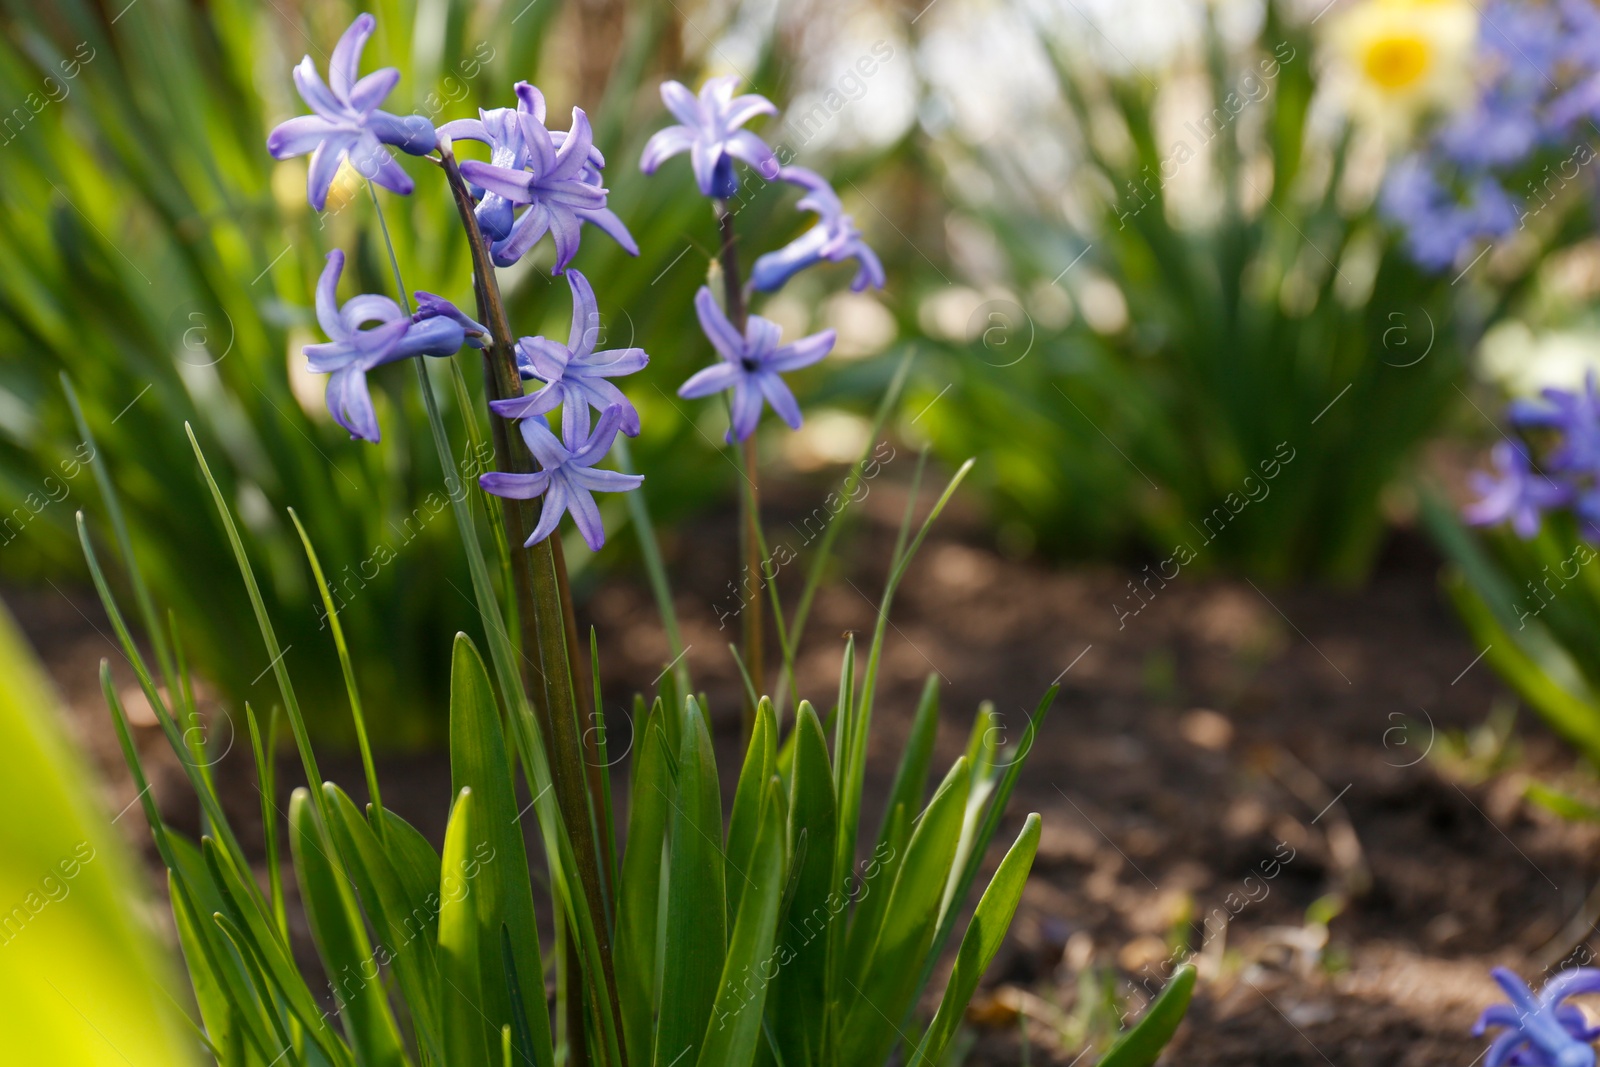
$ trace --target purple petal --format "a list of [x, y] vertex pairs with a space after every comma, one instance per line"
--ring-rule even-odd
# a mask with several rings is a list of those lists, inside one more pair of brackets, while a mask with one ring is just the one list
[[696, 312], [703, 331], [720, 355], [727, 361], [737, 362], [745, 352], [745, 343], [726, 316], [709, 287], [703, 286], [698, 291], [694, 300]]
[[339, 166], [356, 140], [358, 135], [341, 133], [331, 136], [320, 143], [312, 154], [307, 173], [307, 192], [309, 205], [318, 212], [324, 210], [328, 193]]
[[[573, 394], [597, 410], [603, 412], [612, 407], [618, 408], [621, 413], [620, 432], [632, 437], [638, 435], [641, 427], [638, 412], [623, 393], [615, 385], [602, 379], [582, 379], [572, 387]], [[587, 420], [584, 433], [588, 435]]]
[[[566, 389], [562, 408], [561, 421], [562, 440], [565, 447], [574, 454], [581, 451], [591, 435], [591, 423], [590, 402], [582, 389]], [[569, 464], [568, 469], [570, 473], [574, 468]]]
[[317, 115], [302, 115], [287, 120], [273, 129], [267, 140], [268, 153], [274, 158], [282, 160], [307, 154], [315, 150], [321, 141], [338, 132], [340, 127]]
[[709, 143], [698, 138], [693, 144], [691, 150], [691, 162], [697, 185], [704, 196], [712, 196], [715, 190], [715, 175], [717, 164], [723, 156], [724, 147], [721, 142]]
[[341, 36], [334, 50], [329, 63], [329, 82], [333, 93], [342, 100], [350, 99], [352, 89], [356, 83], [360, 57], [365, 45], [375, 28], [376, 20], [370, 13], [363, 13], [357, 17]]
[[565, 479], [556, 476], [552, 473], [548, 485], [539, 520], [524, 546], [529, 547], [547, 538], [554, 532], [567, 508], [569, 495]]
[[407, 316], [396, 302], [385, 296], [373, 294], [362, 294], [353, 297], [345, 303], [339, 313], [340, 320], [347, 333], [353, 332], [369, 322], [388, 323]]
[[623, 423], [624, 415], [622, 408], [614, 406], [603, 411], [588, 439], [580, 450], [572, 454], [571, 463], [577, 466], [592, 466], [608, 453]]
[[363, 177], [400, 195], [409, 195], [414, 189], [413, 182], [388, 149], [372, 134], [368, 132], [362, 134], [351, 151], [350, 157], [352, 165]]
[[829, 329], [797, 341], [776, 350], [770, 358], [765, 361], [766, 368], [774, 371], [789, 372], [813, 364], [825, 357], [832, 348], [836, 339], [836, 331]]
[[598, 507], [589, 490], [577, 484], [569, 484], [568, 508], [575, 524], [591, 551], [598, 551], [605, 543], [605, 533]]
[[884, 288], [886, 281], [886, 274], [881, 262], [875, 252], [862, 241], [857, 240], [854, 247], [854, 254], [860, 266], [851, 285], [852, 291], [860, 292], [869, 286], [880, 289]]
[[757, 259], [751, 271], [750, 279], [752, 287], [758, 291], [771, 292], [780, 288], [796, 273], [816, 263], [821, 257], [821, 247], [827, 239], [826, 227], [820, 224], [777, 251], [765, 254]]
[[555, 165], [545, 175], [546, 180], [570, 180], [578, 178], [587, 164], [590, 151], [593, 145], [593, 130], [585, 113], [581, 108], [573, 107], [571, 127], [555, 155]]
[[461, 162], [460, 169], [463, 177], [489, 191], [505, 197], [514, 203], [525, 204], [532, 201], [531, 188], [535, 177], [524, 171], [508, 169], [479, 161], [470, 160]]
[[486, 492], [496, 496], [512, 499], [531, 499], [545, 493], [550, 479], [549, 472], [525, 473], [521, 474], [495, 471], [479, 475], [479, 486]]
[[521, 259], [544, 234], [549, 228], [550, 211], [543, 203], [533, 203], [516, 221], [508, 238], [491, 246], [492, 259], [497, 267], [508, 267]]
[[465, 338], [464, 332], [460, 324], [448, 318], [434, 317], [411, 323], [391, 358], [402, 358], [422, 355], [440, 357], [453, 355], [462, 348]]
[[734, 440], [745, 441], [755, 432], [759, 422], [762, 406], [762, 393], [756, 384], [751, 381], [751, 376], [744, 376], [736, 383], [731, 409], [731, 422], [727, 437], [730, 442]]
[[493, 143], [482, 119], [464, 118], [447, 122], [436, 128], [437, 138], [447, 138], [452, 141], [459, 140], [472, 140], [487, 144]]
[[641, 475], [630, 474], [599, 468], [576, 468], [569, 471], [569, 477], [573, 484], [580, 486], [592, 492], [617, 492], [630, 491], [641, 486], [645, 478]]
[[704, 119], [699, 103], [691, 92], [681, 82], [669, 80], [662, 83], [660, 93], [664, 104], [680, 122], [692, 128], [697, 128], [704, 124]]
[[353, 366], [334, 372], [329, 380], [325, 399], [329, 410], [335, 421], [349, 432], [354, 438], [376, 443], [381, 437], [366, 382], [364, 369]]
[[762, 138], [750, 131], [738, 130], [729, 134], [725, 141], [725, 149], [728, 154], [749, 164], [764, 178], [770, 181], [778, 176], [779, 166], [775, 154]]
[[531, 394], [513, 398], [491, 401], [488, 406], [496, 414], [509, 419], [524, 419], [534, 416], [547, 414], [559, 407], [568, 393], [560, 384], [547, 386]]
[[648, 365], [649, 357], [642, 348], [605, 350], [593, 353], [583, 363], [584, 376], [609, 377], [618, 377], [638, 372]]
[[513, 88], [518, 100], [517, 110], [530, 115], [542, 125], [546, 118], [546, 107], [545, 100], [540, 90], [526, 81], [518, 81]]
[[365, 114], [376, 108], [387, 96], [399, 81], [400, 73], [397, 68], [389, 67], [375, 71], [356, 82], [348, 94], [348, 100], [351, 107], [358, 112]]
[[736, 363], [722, 362], [703, 369], [692, 376], [681, 385], [677, 392], [678, 396], [687, 399], [697, 399], [716, 394], [734, 387], [743, 381], [746, 375], [742, 368]]
[[769, 100], [758, 94], [745, 94], [732, 99], [729, 103], [723, 116], [723, 122], [726, 128], [731, 129], [741, 126], [759, 114], [775, 115], [779, 109]]
[[518, 111], [516, 115], [518, 129], [528, 155], [527, 164], [531, 166], [535, 173], [541, 175], [548, 174], [556, 165], [556, 154], [551, 134], [541, 120], [535, 118], [530, 114]]
[[775, 412], [793, 429], [798, 429], [802, 422], [801, 410], [792, 392], [782, 378], [774, 373], [763, 373], [753, 376], [761, 391]]
[[349, 332], [345, 326], [337, 301], [337, 287], [345, 261], [344, 252], [339, 249], [333, 249], [327, 254], [324, 267], [319, 277], [315, 292], [316, 312], [319, 323], [328, 336], [338, 342], [348, 339]]
[[559, 274], [563, 272], [579, 250], [581, 233], [581, 220], [569, 209], [553, 206], [549, 210], [549, 228], [554, 242], [556, 253], [556, 261], [552, 269], [552, 274]]
[[527, 418], [518, 423], [518, 429], [530, 452], [543, 469], [552, 470], [561, 466], [573, 458], [571, 453], [565, 449], [541, 418]]
[[322, 80], [311, 57], [307, 54], [294, 69], [293, 76], [297, 89], [305, 102], [315, 113], [334, 121], [345, 116], [346, 112], [342, 104], [328, 89]]
[[576, 270], [569, 270], [566, 275], [572, 295], [572, 311], [568, 347], [575, 358], [585, 356], [592, 352], [600, 334], [600, 318], [595, 295], [592, 287], [583, 274]]
[[662, 162], [691, 148], [695, 140], [693, 131], [685, 125], [672, 125], [664, 128], [655, 133], [648, 141], [641, 156], [640, 165], [641, 171], [648, 175], [653, 174]]
[[1540, 1000], [1547, 1005], [1556, 1004], [1572, 996], [1587, 993], [1600, 992], [1600, 969], [1592, 968], [1575, 968], [1560, 972], [1546, 983], [1540, 993]]
[[421, 115], [397, 116], [381, 110], [374, 110], [366, 119], [367, 127], [379, 141], [397, 148], [411, 155], [424, 155], [434, 150], [438, 145], [437, 130]]

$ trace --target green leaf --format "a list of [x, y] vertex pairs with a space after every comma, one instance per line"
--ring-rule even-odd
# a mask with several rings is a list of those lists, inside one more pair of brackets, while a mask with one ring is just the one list
[[435, 953], [437, 908], [422, 898], [410, 896], [384, 847], [347, 794], [330, 782], [324, 788], [333, 820], [332, 835], [356, 885], [377, 940], [376, 952], [389, 960], [413, 1023], [418, 1042], [435, 1060], [443, 1060], [437, 962]]
[[721, 847], [723, 831], [717, 773], [708, 729], [697, 700], [687, 700], [685, 731], [677, 762], [677, 793], [672, 803], [663, 990], [654, 1046], [654, 1062], [660, 1067], [673, 1063], [703, 1042], [726, 956], [725, 860]]
[[[480, 956], [483, 948], [479, 940], [481, 928], [468, 884], [449, 872], [463, 871], [472, 860], [473, 798], [470, 789], [463, 789], [458, 795], [447, 826], [439, 888], [439, 961], [446, 1063], [451, 1067], [490, 1067], [492, 1062], [483, 1018], [478, 1006], [482, 1002]], [[498, 1037], [493, 1047], [498, 1050]]]
[[1037, 813], [1028, 816], [1016, 841], [1007, 853], [979, 902], [962, 941], [949, 981], [936, 1014], [910, 1062], [911, 1067], [938, 1067], [983, 973], [987, 969], [1002, 941], [1014, 915], [1039, 843], [1041, 822]]
[[[741, 872], [749, 877], [751, 883], [743, 893], [708, 1030], [698, 1061], [700, 1067], [743, 1067], [750, 1064], [757, 1048], [767, 989], [781, 962], [773, 949], [784, 878], [785, 838], [787, 830], [782, 818], [781, 783], [773, 776], [761, 795], [757, 838]], [[770, 703], [763, 701], [767, 717], [771, 717]], [[771, 750], [770, 733], [764, 747]]]
[[846, 988], [837, 991], [847, 1005], [840, 1034], [842, 1061], [853, 1064], [882, 1063], [898, 1039], [897, 1029], [883, 1021], [900, 1019], [909, 1007], [918, 983], [918, 973], [934, 939], [938, 907], [958, 844], [971, 775], [964, 756], [956, 761], [920, 818], [895, 881], [879, 934], [859, 984], [846, 975]]
[[1170, 1041], [1185, 1016], [1194, 988], [1197, 973], [1191, 963], [1180, 967], [1135, 1026], [1121, 1035], [1100, 1061], [1098, 1067], [1151, 1067]]
[[762, 824], [761, 818], [768, 782], [776, 771], [776, 727], [773, 705], [766, 697], [758, 703], [754, 725], [737, 786], [729, 825], [726, 851], [727, 861], [726, 882], [730, 923], [735, 919], [745, 882], [740, 873], [748, 869]]
[[616, 964], [617, 982], [630, 1065], [650, 1063], [656, 1004], [657, 947], [664, 849], [674, 787], [674, 774], [663, 722], [667, 714], [659, 699], [638, 732], [629, 798], [629, 821], [621, 875]]
[[1576, 797], [1537, 781], [1530, 780], [1525, 787], [1524, 796], [1529, 800], [1566, 819], [1574, 821], [1595, 822], [1600, 821], [1600, 808]]
[[[426, 904], [437, 892], [440, 882], [441, 856], [418, 830], [392, 811], [385, 809], [381, 814], [385, 851], [401, 883], [410, 906], [407, 913], [418, 914], [420, 905], [433, 918], [427, 925], [427, 936], [430, 943], [437, 944], [437, 900]], [[369, 809], [369, 818], [375, 813]]]
[[[480, 926], [478, 942], [492, 950], [480, 953], [481, 1012], [489, 1029], [487, 1044], [497, 1045], [501, 1026], [512, 1019], [504, 966], [495, 950], [502, 924], [509, 928], [517, 971], [530, 976], [544, 974], [526, 850], [520, 824], [511, 765], [489, 676], [469, 637], [458, 633], [453, 650], [450, 715], [450, 750], [453, 792], [469, 789], [473, 796], [472, 834], [469, 851], [480, 872], [470, 888]], [[547, 1010], [542, 991], [528, 985], [521, 1008], [529, 1023], [538, 1067], [551, 1067], [554, 1060]]]
[[350, 1041], [364, 1065], [392, 1067], [406, 1063], [399, 1035], [363, 924], [339, 869], [334, 866], [332, 845], [317, 818], [309, 791], [302, 788], [291, 794], [289, 811], [290, 843], [300, 891], [314, 939], [326, 973], [337, 988]]
[[800, 702], [795, 728], [787, 834], [791, 863], [789, 900], [782, 925], [781, 969], [772, 989], [769, 1022], [785, 1067], [804, 1067], [822, 1063], [826, 1040], [830, 935], [844, 907], [832, 883], [835, 861], [837, 807], [828, 751], [821, 723], [809, 701]]

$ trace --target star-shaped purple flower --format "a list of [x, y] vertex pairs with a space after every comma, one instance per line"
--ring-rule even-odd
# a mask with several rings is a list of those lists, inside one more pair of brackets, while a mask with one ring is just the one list
[[1560, 435], [1560, 443], [1549, 453], [1547, 466], [1557, 471], [1600, 476], [1600, 393], [1595, 374], [1591, 371], [1586, 377], [1584, 388], [1580, 392], [1549, 387], [1541, 392], [1541, 400], [1516, 400], [1509, 407], [1509, 417], [1518, 427], [1554, 430]]
[[1591, 1043], [1600, 1033], [1600, 1028], [1590, 1028], [1578, 1007], [1562, 1003], [1567, 998], [1578, 994], [1600, 992], [1600, 969], [1580, 968], [1564, 970], [1548, 981], [1537, 997], [1517, 975], [1505, 968], [1495, 967], [1490, 973], [1507, 995], [1510, 1003], [1493, 1005], [1484, 1011], [1472, 1029], [1473, 1037], [1481, 1037], [1488, 1027], [1506, 1028], [1492, 1042], [1483, 1059], [1484, 1067], [1595, 1067], [1596, 1057]]
[[[488, 213], [491, 227], [506, 234], [490, 247], [497, 266], [508, 266], [520, 259], [548, 231], [556, 247], [555, 273], [562, 273], [578, 250], [582, 222], [593, 221], [615, 237], [627, 232], [606, 209], [606, 189], [599, 185], [591, 125], [582, 109], [573, 107], [571, 131], [555, 136], [542, 123], [543, 98], [530, 86], [519, 93], [519, 106], [514, 112], [486, 113], [481, 122], [483, 137], [476, 136], [471, 119], [449, 124], [443, 130], [466, 129], [462, 136], [483, 140], [498, 151], [491, 162], [464, 161], [460, 168], [464, 178], [485, 190], [485, 202], [492, 195], [500, 197], [511, 207], [526, 206], [526, 210], [506, 229], [504, 209], [492, 202]], [[630, 235], [623, 247], [633, 243]]]
[[570, 512], [577, 527], [590, 549], [598, 551], [604, 545], [605, 533], [592, 492], [630, 491], [642, 484], [643, 476], [596, 468], [595, 464], [605, 457], [621, 427], [624, 415], [621, 409], [613, 406], [603, 413], [585, 442], [573, 450], [563, 445], [540, 417], [526, 418], [517, 426], [541, 470], [530, 475], [494, 471], [480, 475], [479, 484], [487, 493], [513, 499], [530, 499], [543, 494], [544, 501], [538, 523], [525, 544], [530, 547], [549, 536], [556, 528], [563, 514]]
[[652, 136], [642, 153], [640, 165], [644, 174], [652, 174], [665, 159], [689, 150], [696, 182], [704, 196], [725, 199], [737, 192], [738, 182], [732, 160], [743, 160], [769, 181], [778, 175], [779, 164], [771, 148], [755, 133], [739, 128], [758, 114], [776, 114], [776, 106], [759, 94], [732, 95], [740, 79], [735, 74], [708, 79], [697, 97], [679, 82], [670, 80], [661, 84], [661, 99], [681, 124], [666, 127]]
[[581, 272], [574, 269], [566, 271], [573, 302], [569, 341], [564, 345], [543, 337], [524, 337], [517, 344], [517, 361], [522, 377], [542, 381], [544, 386], [531, 395], [490, 402], [491, 410], [506, 418], [522, 418], [548, 414], [560, 406], [562, 438], [569, 449], [576, 449], [590, 435], [591, 407], [602, 412], [615, 408], [621, 412], [620, 431], [632, 437], [640, 432], [639, 413], [616, 386], [606, 379], [634, 373], [648, 364], [648, 356], [641, 347], [595, 351], [601, 337], [600, 318], [593, 289]]
[[759, 316], [749, 315], [744, 337], [734, 328], [708, 287], [700, 287], [694, 302], [702, 329], [723, 360], [694, 374], [678, 390], [679, 397], [694, 399], [733, 389], [731, 422], [727, 440], [747, 440], [757, 429], [764, 399], [791, 428], [798, 428], [802, 421], [799, 405], [780, 374], [806, 367], [821, 360], [833, 347], [836, 332], [829, 329], [779, 348], [780, 326]]
[[314, 114], [294, 117], [277, 126], [267, 138], [268, 153], [280, 160], [311, 153], [307, 182], [308, 201], [314, 210], [324, 210], [328, 192], [341, 163], [347, 159], [362, 176], [404, 196], [414, 189], [412, 180], [384, 146], [389, 144], [415, 156], [431, 152], [438, 144], [433, 126], [420, 116], [396, 116], [377, 108], [400, 79], [396, 68], [384, 68], [357, 80], [360, 55], [375, 26], [374, 16], [365, 12], [342, 34], [329, 63], [329, 84], [324, 84], [309, 54], [294, 70], [295, 86]]
[[1473, 525], [1492, 525], [1508, 520], [1518, 535], [1525, 539], [1532, 538], [1538, 531], [1543, 511], [1562, 506], [1570, 501], [1568, 491], [1544, 475], [1533, 471], [1527, 450], [1522, 444], [1505, 441], [1496, 445], [1492, 451], [1492, 460], [1501, 473], [1498, 478], [1486, 472], [1476, 471], [1469, 477], [1472, 486], [1482, 498], [1463, 510], [1464, 518]]
[[[366, 372], [386, 363], [418, 355], [449, 356], [461, 349], [465, 335], [461, 324], [450, 315], [436, 314], [413, 320], [391, 298], [368, 294], [354, 296], [340, 308], [335, 295], [344, 263], [344, 254], [337, 249], [330, 252], [316, 289], [316, 311], [319, 322], [331, 341], [305, 346], [310, 372], [329, 375], [325, 400], [334, 419], [355, 438], [377, 443], [381, 436], [366, 382]], [[380, 325], [363, 328], [370, 321]]]
[[851, 216], [845, 214], [839, 197], [826, 180], [806, 167], [783, 167], [777, 174], [780, 179], [806, 189], [807, 193], [798, 201], [797, 208], [816, 213], [819, 217], [816, 225], [783, 249], [758, 257], [751, 274], [751, 286], [760, 291], [775, 291], [796, 273], [822, 260], [838, 263], [854, 257], [859, 268], [850, 288], [858, 292], [869, 286], [883, 288], [886, 274], [878, 257], [864, 241]]
[[[480, 118], [456, 120], [439, 127], [439, 135], [451, 139], [472, 139], [491, 146], [491, 159], [488, 165], [512, 172], [525, 171], [532, 159], [558, 156], [569, 135], [568, 131], [550, 131], [545, 127], [546, 107], [542, 93], [528, 82], [518, 82], [514, 88], [519, 102], [515, 108], [480, 110]], [[499, 267], [514, 264], [553, 225], [543, 213], [531, 210], [516, 218], [515, 207], [528, 201], [514, 199], [474, 184], [472, 191], [479, 200], [476, 215], [486, 237], [492, 241], [491, 254]], [[639, 248], [620, 218], [606, 206], [601, 171], [606, 161], [591, 140], [577, 179], [597, 192], [600, 206], [573, 206], [572, 213], [582, 223], [591, 223], [613, 238], [629, 255], [639, 255]], [[481, 164], [463, 165], [463, 174], [471, 176]], [[548, 146], [548, 150], [530, 148], [530, 144]], [[561, 229], [556, 229], [559, 254]]]

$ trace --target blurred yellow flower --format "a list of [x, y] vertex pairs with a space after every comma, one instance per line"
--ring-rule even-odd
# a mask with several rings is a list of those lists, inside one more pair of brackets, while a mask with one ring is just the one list
[[1430, 111], [1447, 109], [1469, 98], [1473, 74], [1472, 59], [1478, 28], [1477, 10], [1466, 0], [1360, 0], [1332, 18], [1327, 37], [1334, 78], [1352, 116], [1389, 134], [1405, 135], [1418, 117]]

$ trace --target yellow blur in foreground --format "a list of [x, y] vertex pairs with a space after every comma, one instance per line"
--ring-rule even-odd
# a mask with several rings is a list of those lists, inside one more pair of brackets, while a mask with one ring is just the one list
[[[173, 988], [159, 950], [134, 913], [142, 905], [141, 880], [101, 805], [98, 793], [60, 733], [56, 699], [8, 614], [0, 607], [0, 1047], [4, 1063], [74, 1067], [172, 1067], [193, 1063], [197, 1041], [186, 1035], [164, 988]], [[130, 808], [128, 818], [143, 818]]]
[[1353, 118], [1402, 136], [1422, 113], [1450, 108], [1467, 97], [1473, 78], [1473, 54], [1478, 32], [1478, 14], [1472, 4], [1457, 0], [1363, 0], [1331, 16], [1327, 36], [1333, 74]]

